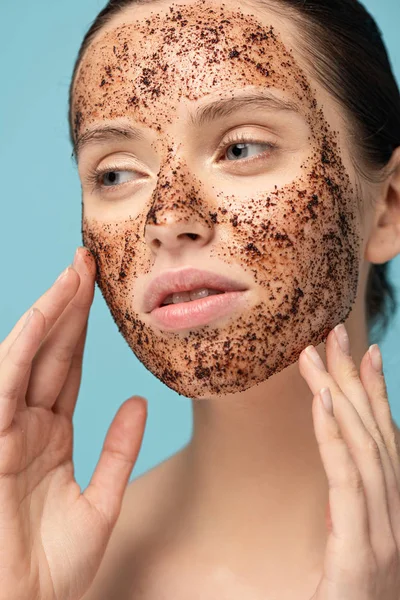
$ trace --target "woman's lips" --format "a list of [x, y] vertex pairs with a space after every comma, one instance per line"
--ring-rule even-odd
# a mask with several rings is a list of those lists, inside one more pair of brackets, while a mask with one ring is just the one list
[[163, 330], [183, 330], [206, 325], [218, 318], [225, 316], [238, 307], [247, 299], [247, 290], [241, 291], [232, 291], [210, 296], [197, 300], [175, 304], [171, 304], [153, 309], [150, 314], [152, 324]]

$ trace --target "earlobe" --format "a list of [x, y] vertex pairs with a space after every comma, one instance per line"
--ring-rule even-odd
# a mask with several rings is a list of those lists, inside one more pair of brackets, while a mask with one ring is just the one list
[[382, 264], [396, 257], [400, 252], [400, 146], [394, 152], [388, 167], [388, 175], [386, 180], [382, 184], [380, 197], [376, 202], [374, 215], [371, 217], [372, 221], [370, 228], [369, 237], [365, 252], [365, 259], [373, 264]]

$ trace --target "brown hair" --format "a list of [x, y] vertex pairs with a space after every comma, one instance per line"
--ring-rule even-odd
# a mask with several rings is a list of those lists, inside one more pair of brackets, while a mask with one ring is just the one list
[[[350, 132], [357, 148], [357, 160], [354, 164], [360, 174], [366, 179], [372, 181], [387, 165], [395, 148], [400, 145], [400, 95], [380, 30], [372, 17], [358, 0], [251, 0], [254, 5], [268, 8], [284, 16], [288, 16], [298, 26], [299, 48], [308, 64], [311, 71], [322, 86], [339, 102], [346, 114]], [[380, 340], [398, 306], [394, 288], [388, 279], [389, 261], [381, 264], [371, 264], [368, 276], [365, 300], [367, 325], [370, 344]], [[128, 6], [151, 3], [156, 5], [158, 0], [110, 0], [92, 23], [83, 40], [74, 67], [69, 93], [69, 136], [75, 153], [75, 146], [72, 117], [72, 100], [74, 81], [82, 57], [96, 35], [114, 16]], [[378, 335], [374, 336], [372, 330], [376, 323], [380, 325]]]

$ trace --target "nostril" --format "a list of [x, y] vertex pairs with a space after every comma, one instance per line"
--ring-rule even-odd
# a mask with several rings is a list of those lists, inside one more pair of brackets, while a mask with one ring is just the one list
[[194, 240], [198, 238], [198, 234], [189, 233], [185, 234], [192, 239]]

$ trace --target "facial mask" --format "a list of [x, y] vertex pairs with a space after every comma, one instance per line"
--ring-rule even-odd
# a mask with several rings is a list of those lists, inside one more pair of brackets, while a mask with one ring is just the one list
[[[134, 192], [130, 200], [116, 200], [85, 202], [82, 227], [83, 241], [95, 256], [98, 271], [97, 282], [119, 330], [139, 360], [160, 380], [180, 394], [194, 399], [240, 392], [262, 382], [296, 362], [306, 345], [322, 343], [335, 325], [348, 319], [357, 295], [362, 230], [357, 198], [339, 152], [337, 133], [331, 129], [305, 75], [275, 29], [252, 15], [226, 9], [224, 4], [199, 1], [190, 5], [172, 5], [162, 10], [152, 10], [151, 16], [107, 30], [89, 47], [77, 75], [74, 98], [75, 138], [95, 123], [126, 117], [158, 133], [160, 166], [153, 189]], [[237, 178], [235, 186], [220, 174], [202, 178], [182, 152], [183, 141], [171, 129], [181, 97], [194, 102], [220, 90], [222, 98], [247, 86], [270, 88], [299, 103], [310, 130], [310, 144], [304, 160], [294, 169], [281, 158], [279, 168], [262, 181], [262, 177]], [[237, 268], [252, 284], [247, 306], [219, 322], [185, 332], [161, 331], [153, 326], [148, 316], [137, 309], [144, 284], [163, 269], [188, 265], [224, 273], [224, 269]], [[155, 257], [145, 239], [146, 226], [168, 227], [172, 223], [200, 224], [209, 237], [207, 245], [185, 244], [183, 254], [173, 258], [161, 249]]]

